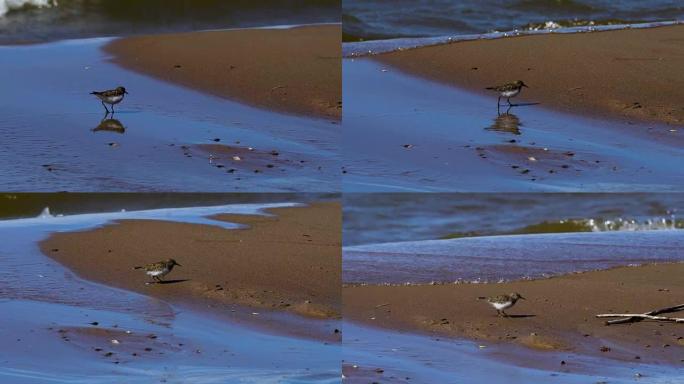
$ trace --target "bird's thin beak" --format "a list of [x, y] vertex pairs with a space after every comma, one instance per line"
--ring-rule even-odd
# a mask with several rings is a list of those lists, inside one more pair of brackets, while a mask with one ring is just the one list
[[130, 94], [126, 91], [124, 91], [125, 94]]
[[526, 298], [522, 296], [518, 296], [520, 297], [520, 299], [526, 300]]
[[182, 265], [178, 263], [174, 263], [178, 266], [182, 266]]
[[525, 84], [523, 82], [522, 86], [525, 87], [530, 88]]

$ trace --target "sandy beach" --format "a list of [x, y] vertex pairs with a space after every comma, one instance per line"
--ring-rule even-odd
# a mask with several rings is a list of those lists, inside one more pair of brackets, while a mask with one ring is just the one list
[[[434, 335], [478, 340], [484, 345], [491, 344], [514, 343], [542, 351], [569, 351], [627, 361], [680, 364], [684, 359], [684, 333], [679, 324], [648, 322], [620, 325], [604, 326], [604, 320], [595, 318], [598, 313], [643, 313], [656, 309], [681, 304], [684, 293], [684, 283], [681, 278], [684, 268], [684, 264], [654, 264], [638, 267], [626, 267], [568, 275], [546, 279], [496, 284], [467, 284], [392, 286], [347, 286], [343, 288], [344, 315], [346, 319], [373, 326]], [[527, 300], [520, 300], [514, 308], [507, 311], [512, 317], [507, 318], [497, 317], [495, 310], [477, 297], [497, 295], [519, 291]]]
[[341, 25], [317, 25], [283, 29], [253, 29], [199, 32], [129, 37], [116, 40], [106, 46], [105, 50], [112, 55], [115, 62], [126, 68], [164, 80], [258, 107], [289, 113], [338, 120], [341, 115]]
[[[340, 271], [341, 215], [339, 202], [320, 202], [305, 207], [279, 208], [268, 211], [275, 216], [217, 215], [216, 219], [243, 224], [246, 228], [230, 230], [212, 226], [152, 220], [123, 220], [98, 229], [80, 232], [55, 233], [40, 244], [42, 251], [86, 279], [155, 297], [174, 303], [197, 305], [225, 313], [231, 305], [247, 306], [259, 310], [285, 311], [312, 318], [337, 319], [341, 314], [340, 291]], [[150, 278], [132, 267], [166, 259], [173, 258], [182, 264], [166, 277], [167, 283], [146, 285]]]
[[[586, 33], [536, 35], [476, 41], [468, 41], [383, 54], [375, 57], [383, 63], [415, 75], [484, 93], [484, 88], [520, 79], [530, 86], [514, 102], [536, 102], [560, 111], [574, 114], [581, 113], [609, 117], [627, 121], [635, 120], [660, 122], [679, 126], [684, 123], [684, 109], [679, 103], [684, 97], [684, 79], [681, 75], [681, 69], [684, 64], [684, 25], [653, 28]], [[491, 94], [494, 105], [497, 94]]]

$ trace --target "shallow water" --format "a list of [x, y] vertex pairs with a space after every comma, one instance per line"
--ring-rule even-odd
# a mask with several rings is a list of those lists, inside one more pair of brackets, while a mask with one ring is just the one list
[[[0, 80], [10, 92], [0, 93], [0, 134], [3, 138], [0, 148], [0, 190], [7, 191], [194, 191], [242, 191], [259, 192], [282, 191], [337, 191], [339, 187], [339, 127], [326, 121], [273, 113], [189, 90], [124, 70], [109, 62], [109, 58], [100, 49], [109, 39], [88, 39], [29, 46], [0, 47], [0, 55], [11, 60], [0, 60]], [[208, 154], [185, 146], [196, 144], [216, 144], [215, 139], [221, 140], [219, 144], [253, 148], [257, 151], [279, 151], [278, 165], [255, 172], [247, 154], [242, 161], [224, 160], [211, 162]], [[107, 123], [120, 129], [94, 131], [104, 120], [103, 106], [88, 92], [112, 87], [119, 84], [125, 85], [130, 94], [117, 106], [116, 121]]]
[[[293, 205], [287, 204], [250, 204], [200, 208], [186, 208], [57, 217], [46, 215], [37, 218], [0, 221], [0, 232], [4, 241], [0, 245], [0, 309], [4, 313], [0, 320], [0, 341], [6, 346], [0, 350], [0, 381], [16, 383], [43, 382], [78, 383], [102, 383], [117, 382], [148, 383], [152, 381], [212, 383], [238, 382], [251, 383], [339, 383], [340, 345], [269, 334], [174, 307], [159, 300], [81, 280], [63, 267], [40, 253], [37, 243], [51, 232], [81, 230], [101, 225], [113, 220], [128, 218], [165, 220], [214, 225], [229, 229], [236, 228], [235, 224], [208, 219], [204, 216], [220, 213], [256, 214], [269, 207]], [[101, 328], [131, 331], [133, 335], [157, 334], [153, 350], [135, 357], [131, 355], [124, 337], [120, 345], [110, 344], [108, 337], [79, 342], [75, 337], [61, 338], [58, 329], [77, 327], [96, 328], [88, 324], [96, 320]], [[103, 356], [111, 350], [114, 356]]]
[[532, 191], [666, 191], [681, 190], [684, 185], [684, 169], [677, 166], [684, 157], [679, 138], [665, 127], [651, 124], [631, 125], [558, 113], [544, 109], [543, 105], [525, 105], [497, 112], [496, 97], [486, 97], [411, 76], [367, 58], [343, 60], [344, 102], [343, 167], [343, 188], [344, 192], [443, 191], [527, 192]]
[[379, 284], [383, 283], [476, 282], [496, 282], [530, 278], [539, 278], [576, 272], [658, 262], [684, 261], [681, 250], [684, 246], [684, 233], [680, 229], [636, 232], [607, 232], [490, 236], [444, 240], [431, 240], [350, 246], [343, 248], [343, 281], [347, 283], [364, 283]]
[[552, 193], [430, 193], [382, 193], [376, 194], [348, 193], [343, 196], [343, 209], [344, 217], [343, 240], [345, 246], [364, 244], [510, 234], [569, 232], [636, 231], [679, 229], [684, 228], [684, 194], [676, 193], [592, 193], [584, 194]]
[[[0, 352], [0, 380], [9, 383], [120, 383], [123, 379], [127, 383], [165, 382], [170, 383], [316, 383], [327, 384], [339, 382], [340, 346], [260, 333], [228, 323], [216, 321], [187, 312], [178, 312], [164, 325], [153, 323], [139, 315], [30, 301], [0, 301], [0, 308], [4, 314], [0, 326], [3, 330], [0, 340], [5, 347]], [[107, 358], [89, 348], [62, 341], [56, 332], [50, 329], [87, 326], [94, 319], [139, 334], [152, 334], [175, 343], [179, 341], [186, 347], [165, 351], [162, 357], [155, 352], [137, 359], [109, 344], [109, 340], [94, 341], [93, 346], [114, 352], [114, 357]]]
[[472, 0], [448, 1], [450, 0], [390, 1], [345, 0], [343, 4], [343, 16], [345, 41], [412, 37], [475, 34], [498, 31], [567, 27], [590, 25], [604, 25], [680, 19], [684, 17], [684, 6], [677, 0], [560, 0], [556, 1], [540, 0], [490, 0], [486, 1]]
[[[367, 383], [371, 381], [393, 383], [562, 383], [568, 384], [605, 382], [610, 383], [665, 383], [679, 383], [679, 368], [630, 363], [621, 363], [600, 358], [588, 357], [566, 353], [534, 352], [516, 347], [506, 346], [500, 347], [489, 345], [485, 349], [470, 341], [431, 338], [426, 336], [374, 329], [346, 321], [344, 329], [343, 359], [347, 378], [344, 383]], [[562, 369], [537, 369], [510, 363], [495, 357], [498, 351], [506, 350], [510, 354], [512, 348], [518, 356], [518, 360], [525, 360], [538, 365], [540, 360], [557, 362], [563, 360], [571, 362]], [[384, 370], [382, 374], [372, 372], [377, 368]], [[637, 380], [636, 372], [644, 376]], [[358, 364], [357, 370], [350, 367]], [[358, 373], [366, 370], [365, 374]]]

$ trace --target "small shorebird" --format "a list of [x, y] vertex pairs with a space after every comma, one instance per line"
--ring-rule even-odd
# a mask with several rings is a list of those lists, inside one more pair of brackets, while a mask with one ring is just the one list
[[123, 99], [125, 94], [129, 94], [128, 93], [125, 88], [120, 86], [115, 89], [102, 91], [94, 91], [89, 94], [94, 95], [100, 99], [104, 107], [108, 114], [110, 112], [105, 103], [110, 104], [112, 108], [111, 113], [114, 113], [114, 105], [120, 103]]
[[526, 300], [523, 296], [518, 293], [512, 293], [508, 295], [500, 295], [492, 297], [479, 297], [480, 300], [485, 300], [496, 309], [499, 316], [508, 317], [508, 316], [505, 312], [505, 310], [514, 306], [519, 299]]
[[488, 87], [484, 89], [493, 90], [499, 92], [499, 97], [497, 103], [499, 106], [501, 97], [506, 97], [509, 106], [512, 105], [510, 98], [518, 95], [521, 91], [522, 87], [528, 87], [522, 80], [518, 80], [513, 82], [498, 86]]
[[137, 266], [132, 269], [144, 269], [147, 275], [151, 276], [156, 282], [160, 282], [164, 280], [161, 278], [171, 272], [174, 266], [183, 266], [171, 258], [159, 262], [148, 264], [144, 266]]

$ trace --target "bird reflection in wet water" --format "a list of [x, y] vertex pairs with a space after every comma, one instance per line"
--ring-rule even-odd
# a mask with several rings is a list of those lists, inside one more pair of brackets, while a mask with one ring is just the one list
[[109, 119], [110, 114], [106, 114], [98, 125], [98, 126], [91, 130], [94, 132], [103, 131], [113, 132], [121, 134], [125, 133], [126, 129], [122, 123], [117, 119], [113, 118], [113, 113]]
[[504, 133], [508, 133], [516, 135], [521, 135], [520, 126], [521, 126], [520, 119], [514, 114], [509, 112], [511, 108], [509, 108], [503, 113], [497, 113], [497, 116], [494, 120], [493, 124], [484, 129]]

